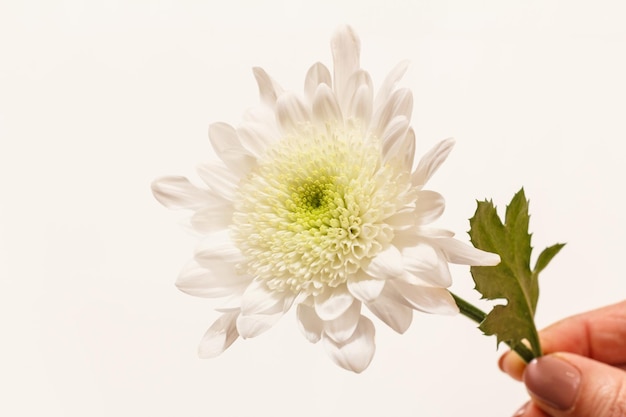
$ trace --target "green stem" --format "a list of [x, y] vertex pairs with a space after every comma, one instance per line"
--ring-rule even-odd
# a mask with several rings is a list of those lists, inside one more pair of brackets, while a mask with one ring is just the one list
[[[462, 314], [480, 325], [488, 315], [481, 310], [453, 293], [451, 293]], [[531, 350], [522, 344], [511, 345], [509, 342], [504, 342], [514, 351], [527, 363], [536, 357]]]

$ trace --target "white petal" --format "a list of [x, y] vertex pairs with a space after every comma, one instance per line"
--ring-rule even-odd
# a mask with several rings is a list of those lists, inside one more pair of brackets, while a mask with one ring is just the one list
[[454, 232], [443, 229], [434, 228], [430, 227], [423, 227], [417, 226], [414, 231], [416, 235], [423, 237], [441, 238], [444, 237], [454, 237]]
[[357, 89], [352, 98], [349, 107], [348, 118], [353, 118], [361, 122], [363, 128], [367, 128], [369, 124], [373, 112], [372, 95], [372, 90], [369, 86], [363, 85]]
[[254, 337], [271, 328], [289, 309], [293, 303], [295, 297], [290, 293], [281, 293], [268, 289], [263, 282], [253, 281], [246, 289], [242, 297], [241, 306], [241, 314], [237, 321], [237, 328], [240, 334], [244, 338]]
[[209, 128], [209, 135], [210, 141], [217, 155], [231, 171], [235, 172], [240, 177], [245, 176], [256, 164], [256, 158], [242, 146], [235, 129], [231, 126], [225, 123], [212, 123]]
[[413, 311], [410, 307], [402, 304], [390, 297], [382, 296], [366, 304], [370, 311], [395, 331], [402, 334], [409, 328], [412, 321]]
[[324, 322], [324, 333], [338, 343], [347, 341], [354, 333], [357, 327], [360, 318], [361, 302], [354, 300], [351, 306], [340, 316], [332, 320]]
[[414, 237], [414, 240], [407, 245], [402, 247], [402, 257], [404, 268], [405, 268], [414, 273], [418, 273], [434, 268], [439, 261], [439, 257], [435, 248], [418, 237]]
[[297, 320], [301, 331], [309, 342], [316, 343], [321, 339], [321, 335], [323, 328], [323, 321], [316, 315], [314, 308], [301, 303], [297, 307]]
[[276, 112], [277, 120], [283, 132], [288, 132], [296, 129], [304, 123], [308, 122], [311, 118], [308, 110], [302, 101], [294, 94], [291, 93], [287, 93], [280, 96], [276, 104]]
[[[358, 68], [348, 79], [345, 88], [345, 92], [340, 98], [339, 104], [346, 118], [354, 117], [360, 120], [365, 127], [369, 127], [370, 118], [373, 105], [373, 83], [370, 74], [366, 71]], [[366, 111], [357, 114], [352, 110], [360, 108]], [[363, 101], [363, 103], [358, 103], [356, 100]]]
[[397, 116], [390, 122], [382, 136], [382, 146], [383, 162], [386, 163], [397, 158], [398, 159], [403, 160], [410, 147], [410, 136], [407, 135], [409, 127], [409, 120], [403, 115]]
[[305, 96], [309, 102], [312, 102], [315, 93], [317, 89], [320, 84], [325, 84], [332, 87], [332, 81], [330, 73], [326, 66], [318, 62], [311, 67], [308, 71], [305, 78], [305, 84], [304, 88]]
[[324, 125], [325, 123], [334, 122], [342, 123], [343, 121], [342, 114], [333, 92], [329, 86], [325, 84], [320, 84], [317, 89], [314, 96], [312, 106], [313, 120], [320, 124]]
[[457, 314], [459, 310], [451, 294], [445, 288], [428, 287], [409, 284], [400, 280], [397, 280], [390, 284], [394, 286], [399, 294], [405, 299], [408, 305], [417, 310], [428, 313], [448, 315]]
[[411, 128], [408, 129], [405, 139], [406, 143], [406, 151], [404, 157], [402, 161], [404, 170], [410, 172], [413, 166], [416, 149], [416, 139], [414, 130]]
[[342, 285], [336, 288], [328, 288], [322, 293], [315, 297], [315, 310], [318, 316], [323, 320], [332, 320], [343, 314], [353, 303], [354, 299], [347, 289], [346, 285]]
[[341, 343], [336, 343], [329, 337], [324, 337], [323, 340], [327, 353], [336, 364], [348, 370], [359, 373], [366, 369], [373, 358], [375, 351], [375, 329], [373, 324], [368, 318], [361, 316], [356, 330], [352, 336], [348, 341]]
[[494, 266], [500, 263], [500, 256], [497, 254], [488, 252], [481, 250], [455, 239], [449, 238], [442, 239], [438, 239], [432, 243], [438, 245], [444, 253], [449, 262], [457, 264], [481, 266]]
[[412, 120], [411, 119], [413, 108], [413, 95], [411, 90], [407, 88], [402, 88], [393, 92], [390, 97], [386, 105], [390, 107], [393, 117], [400, 115], [405, 116], [408, 120]]
[[239, 315], [237, 322], [237, 329], [242, 338], [246, 339], [255, 337], [270, 329], [272, 327], [281, 319], [285, 312], [280, 311], [271, 314]]
[[252, 279], [250, 276], [236, 274], [234, 265], [223, 261], [205, 261], [201, 266], [195, 261], [190, 261], [183, 269], [180, 273], [175, 283], [178, 289], [186, 293], [194, 296], [211, 298], [228, 296], [234, 293], [242, 292]]
[[279, 84], [274, 81], [263, 69], [259, 67], [253, 68], [253, 73], [257, 82], [259, 88], [259, 92], [262, 102], [270, 106], [274, 105], [278, 97], [283, 91]]
[[237, 130], [237, 134], [240, 139], [243, 146], [253, 155], [257, 158], [263, 154], [273, 142], [268, 133], [264, 133], [265, 127], [258, 124], [248, 123], [243, 123]]
[[203, 233], [210, 233], [228, 228], [232, 222], [232, 218], [234, 210], [233, 203], [225, 200], [215, 199], [211, 204], [195, 212], [191, 219], [191, 223], [194, 228], [195, 229]]
[[238, 311], [235, 312], [225, 313], [218, 320], [217, 319], [204, 335], [198, 348], [198, 354], [200, 358], [211, 358], [217, 356], [227, 349], [238, 337], [239, 335], [236, 328], [236, 320], [239, 313]]
[[366, 86], [373, 90], [373, 82], [371, 76], [368, 71], [363, 70], [357, 68], [350, 76], [347, 81], [347, 89], [351, 92], [355, 92], [359, 87]]
[[[418, 240], [413, 245], [402, 248], [403, 264], [404, 268], [409, 274], [402, 277], [406, 281], [415, 284], [421, 284], [432, 285], [440, 287], [449, 287], [452, 283], [452, 278], [444, 255], [429, 243], [424, 241]], [[413, 277], [417, 279], [410, 279]]]
[[411, 118], [413, 103], [413, 99], [411, 90], [404, 88], [393, 92], [383, 107], [376, 110], [374, 117], [374, 126], [373, 131], [376, 136], [381, 137], [387, 129], [391, 121], [398, 116], [405, 116], [409, 121]]
[[440, 217], [443, 213], [445, 209], [445, 200], [442, 195], [433, 191], [423, 190], [418, 193], [415, 212], [417, 216], [417, 224], [421, 225], [431, 223]]
[[374, 278], [382, 280], [394, 279], [402, 276], [405, 272], [402, 266], [402, 256], [399, 250], [394, 245], [389, 245], [387, 248], [380, 252], [377, 256], [373, 258], [369, 264], [365, 266], [364, 270], [366, 273]]
[[240, 312], [241, 308], [240, 309], [242, 296], [245, 290], [246, 286], [244, 286], [238, 291], [234, 292], [230, 295], [221, 299], [217, 307], [214, 308], [215, 311], [226, 313], [224, 312], [229, 312], [236, 311]]
[[350, 276], [347, 282], [347, 287], [351, 294], [359, 300], [364, 302], [368, 302], [379, 296], [384, 287], [385, 281], [373, 278], [361, 270], [358, 271], [358, 272]]
[[281, 136], [276, 120], [276, 115], [274, 109], [267, 106], [257, 106], [249, 109], [244, 113], [242, 122], [237, 129], [237, 134], [243, 147], [251, 154], [257, 158], [263, 155], [269, 147], [279, 140]]
[[412, 183], [416, 186], [423, 186], [437, 170], [439, 167], [445, 160], [451, 151], [455, 143], [454, 138], [448, 138], [438, 143], [421, 158], [416, 169], [412, 175]]
[[404, 75], [407, 70], [410, 62], [405, 60], [396, 65], [392, 70], [387, 76], [381, 85], [379, 89], [374, 103], [376, 108], [380, 108], [387, 102], [388, 98], [394, 89], [396, 85]]
[[360, 68], [360, 40], [352, 28], [345, 25], [337, 31], [331, 40], [331, 44], [334, 66], [334, 88], [338, 98], [339, 103], [343, 103], [350, 99], [347, 96], [351, 93], [348, 89], [347, 83], [352, 74]]
[[233, 201], [240, 179], [240, 178], [227, 168], [221, 165], [215, 164], [200, 164], [197, 170], [199, 175], [206, 184], [216, 193], [229, 201]]
[[404, 211], [395, 214], [384, 220], [389, 225], [396, 231], [401, 231], [412, 230], [415, 226], [415, 215], [414, 211]]
[[443, 257], [443, 254], [439, 254], [441, 260], [430, 269], [423, 268], [420, 272], [410, 272], [403, 276], [403, 281], [414, 285], [435, 286], [443, 288], [448, 288], [452, 283], [452, 278], [448, 264]]
[[264, 283], [258, 280], [254, 280], [247, 288], [242, 299], [242, 315], [250, 315], [266, 313], [271, 313], [283, 310], [283, 305], [286, 298], [285, 294], [268, 289]]
[[262, 105], [249, 108], [244, 112], [242, 119], [242, 124], [249, 125], [254, 128], [262, 131], [263, 135], [266, 136], [269, 141], [268, 143], [273, 143], [275, 140], [274, 136], [279, 132], [276, 123], [275, 109]]
[[201, 207], [211, 200], [211, 193], [206, 190], [203, 190], [190, 183], [187, 178], [180, 176], [171, 176], [157, 179], [153, 182], [151, 186], [153, 194], [160, 203], [169, 208], [177, 209], [181, 208], [190, 209], [196, 209]]
[[239, 143], [239, 139], [234, 128], [228, 124], [223, 122], [218, 122], [210, 124], [209, 129], [209, 138], [212, 145], [218, 152], [226, 148], [226, 149], [234, 146], [236, 147]]
[[195, 259], [200, 263], [212, 261], [219, 261], [235, 263], [245, 260], [241, 252], [233, 243], [229, 236], [230, 232], [227, 230], [223, 230], [218, 232], [213, 233], [203, 240], [200, 245], [196, 248]]

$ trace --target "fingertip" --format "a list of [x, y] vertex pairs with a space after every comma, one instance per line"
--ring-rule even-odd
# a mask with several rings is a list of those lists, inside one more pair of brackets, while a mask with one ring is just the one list
[[525, 371], [523, 380], [529, 393], [542, 409], [555, 410], [563, 412], [573, 409], [580, 390], [582, 376], [581, 371], [570, 362], [557, 354], [550, 354], [552, 355], [543, 356], [532, 361]]
[[531, 401], [529, 401], [519, 408], [516, 412], [512, 417], [551, 417], [544, 412]]
[[535, 404], [551, 416], [570, 416], [574, 417], [591, 416], [599, 417], [620, 416], [626, 416], [626, 403], [623, 389], [626, 385], [626, 373], [621, 369], [575, 354], [563, 352], [559, 352], [544, 356], [532, 361], [525, 370], [523, 381]]
[[526, 365], [526, 363], [515, 352], [509, 351], [501, 356], [498, 363], [499, 368], [505, 373], [507, 374], [517, 381], [521, 381]]

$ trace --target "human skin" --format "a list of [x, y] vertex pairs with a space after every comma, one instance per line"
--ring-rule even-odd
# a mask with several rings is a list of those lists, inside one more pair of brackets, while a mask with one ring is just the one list
[[573, 316], [560, 321], [541, 331], [540, 336], [544, 356], [526, 365], [517, 354], [508, 351], [500, 358], [499, 365], [501, 369], [515, 379], [524, 382], [532, 399], [515, 413], [516, 417], [574, 416], [579, 417], [626, 417], [626, 300], [616, 304]]

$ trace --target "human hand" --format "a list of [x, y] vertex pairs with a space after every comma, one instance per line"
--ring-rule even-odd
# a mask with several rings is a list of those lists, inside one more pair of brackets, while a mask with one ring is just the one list
[[540, 338], [545, 356], [537, 359], [526, 365], [515, 352], [507, 352], [500, 358], [499, 365], [501, 369], [515, 379], [523, 381], [531, 397], [530, 401], [519, 410], [513, 417], [566, 417], [626, 417], [626, 301], [571, 317], [558, 322], [540, 332]]

